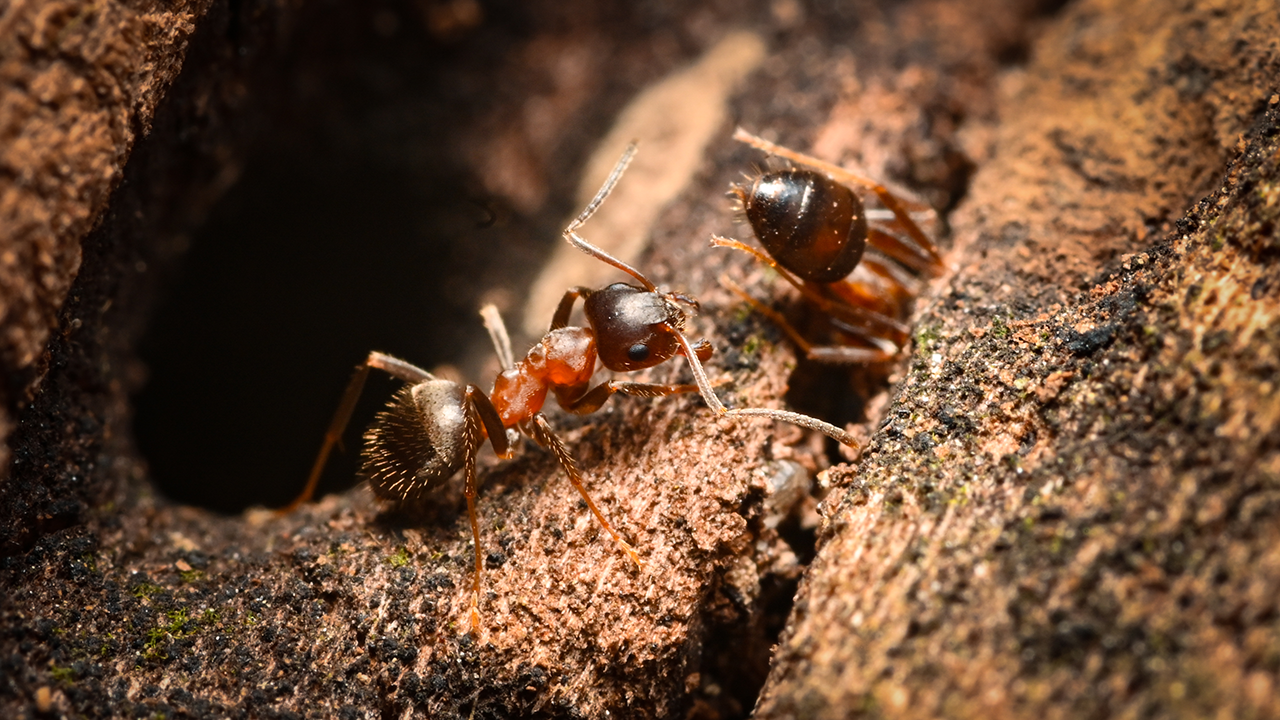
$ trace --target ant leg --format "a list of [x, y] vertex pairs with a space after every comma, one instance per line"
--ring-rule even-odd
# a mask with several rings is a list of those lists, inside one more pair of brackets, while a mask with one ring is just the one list
[[473, 408], [476, 412], [495, 453], [499, 458], [506, 459], [511, 457], [511, 450], [508, 443], [505, 428], [497, 411], [490, 398], [478, 386], [467, 384], [465, 400], [469, 407]]
[[554, 432], [543, 414], [539, 412], [532, 417], [528, 428], [536, 441], [541, 445], [550, 448], [568, 476], [570, 481], [586, 503], [599, 522], [635, 563], [639, 567], [643, 569], [644, 565], [638, 553], [616, 532], [597, 507], [585, 488], [582, 476], [573, 458], [564, 444]]
[[941, 260], [937, 257], [936, 253], [926, 252], [914, 245], [906, 243], [900, 238], [888, 232], [874, 228], [868, 228], [868, 243], [881, 252], [917, 272], [931, 274], [937, 274], [942, 268]]
[[846, 303], [867, 309], [872, 309], [883, 316], [895, 318], [902, 317], [903, 311], [914, 295], [912, 279], [904, 277], [904, 272], [889, 263], [870, 258], [865, 258], [847, 278], [825, 285], [825, 290]]
[[820, 432], [843, 444], [853, 448], [859, 448], [858, 442], [848, 432], [831, 424], [803, 414], [787, 411], [764, 408], [750, 408], [730, 409], [725, 407], [713, 390], [706, 372], [686, 337], [681, 333], [676, 333], [676, 338], [683, 348], [685, 356], [704, 402], [718, 415], [766, 417]]
[[577, 286], [568, 290], [562, 298], [555, 312], [550, 326], [550, 330], [555, 330], [568, 326], [569, 319], [575, 302], [579, 298], [585, 299], [594, 291], [590, 288]]
[[881, 294], [886, 297], [891, 297], [894, 303], [900, 307], [906, 302], [919, 295], [920, 283], [894, 263], [885, 262], [873, 257], [864, 257], [860, 267], [876, 277], [882, 284]]
[[692, 345], [698, 359], [703, 362], [708, 361], [714, 353], [714, 348], [708, 340], [703, 339]]
[[918, 251], [910, 250], [911, 259], [900, 258], [890, 249], [876, 245], [883, 251], [896, 259], [902, 259], [909, 267], [917, 267], [923, 260], [926, 270], [935, 273], [940, 272], [944, 265], [933, 244], [903, 206], [903, 202], [883, 185], [853, 173], [843, 168], [808, 155], [794, 151], [761, 138], [739, 127], [735, 131], [733, 138], [760, 150], [813, 168], [826, 174], [836, 181], [857, 185], [875, 194], [883, 205], [892, 212], [904, 230], [918, 246]]
[[[476, 456], [486, 433], [496, 454], [503, 458], [510, 455], [505, 432], [497, 412], [489, 398], [476, 385], [466, 385], [464, 403], [467, 409], [463, 440], [463, 448], [465, 482], [464, 489], [473, 541], [475, 565], [471, 614], [472, 631], [478, 631], [480, 618], [478, 609], [482, 573], [481, 546], [476, 505], [477, 490], [476, 469]], [[480, 432], [483, 425], [485, 433]]]
[[[474, 561], [473, 589], [470, 616], [473, 633], [478, 631], [480, 619], [478, 608], [482, 573], [481, 546], [476, 505], [477, 491], [476, 468], [476, 456], [482, 440], [478, 408], [475, 398], [477, 394], [483, 394], [474, 386], [468, 385], [466, 389], [465, 401], [467, 408], [463, 442], [464, 474], [465, 479], [464, 494], [466, 499], [470, 526], [473, 537]], [[505, 441], [505, 434], [501, 435]]]
[[712, 246], [729, 248], [746, 252], [773, 269], [807, 299], [814, 303], [819, 309], [831, 315], [844, 317], [853, 325], [866, 327], [869, 331], [878, 336], [905, 338], [909, 333], [909, 329], [897, 320], [870, 309], [846, 302], [834, 302], [816, 290], [809, 284], [799, 280], [764, 252], [733, 239], [713, 235], [711, 242]]
[[344, 393], [326, 434], [305, 486], [301, 493], [285, 507], [278, 509], [276, 513], [282, 515], [292, 512], [305, 503], [310, 501], [333, 447], [339, 443], [362, 391], [370, 368], [376, 368], [413, 385], [435, 378], [431, 374], [409, 363], [373, 350], [362, 364], [358, 366]]
[[379, 369], [398, 379], [410, 384], [416, 384], [436, 379], [434, 375], [408, 362], [380, 352], [371, 351], [365, 363], [368, 367]]
[[751, 295], [743, 288], [723, 273], [719, 278], [721, 285], [728, 289], [750, 305], [757, 312], [763, 315], [771, 321], [788, 336], [795, 345], [806, 355], [810, 355], [813, 347], [791, 324], [784, 316]]
[[758, 312], [765, 316], [783, 331], [808, 358], [819, 362], [847, 364], [863, 364], [883, 362], [891, 359], [897, 353], [879, 349], [842, 346], [827, 346], [815, 345], [807, 341], [782, 314], [752, 296], [726, 276], [722, 275], [719, 280], [726, 288], [738, 295]]
[[[479, 446], [478, 430], [474, 412], [468, 412], [466, 427], [468, 442], [464, 450], [464, 475], [465, 479], [464, 492], [466, 500], [470, 526], [473, 537], [474, 562], [473, 589], [470, 616], [473, 632], [478, 631], [480, 619], [478, 608], [482, 575], [481, 544], [476, 506], [477, 491], [476, 468], [476, 456]], [[472, 395], [468, 390], [468, 396]]]
[[614, 393], [620, 393], [628, 396], [653, 398], [682, 393], [697, 392], [699, 386], [690, 384], [672, 385], [616, 381], [609, 381], [596, 386], [576, 399], [566, 400], [557, 395], [557, 399], [562, 408], [574, 414], [587, 414], [597, 411]]

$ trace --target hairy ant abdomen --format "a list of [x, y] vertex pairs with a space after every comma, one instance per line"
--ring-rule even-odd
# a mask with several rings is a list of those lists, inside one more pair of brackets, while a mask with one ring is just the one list
[[401, 388], [377, 416], [365, 435], [364, 462], [362, 472], [376, 496], [388, 500], [407, 500], [433, 488], [437, 482], [451, 478], [463, 465], [464, 453], [460, 451], [465, 431], [465, 414], [459, 410], [465, 407], [465, 389], [461, 386], [448, 380], [433, 380]]

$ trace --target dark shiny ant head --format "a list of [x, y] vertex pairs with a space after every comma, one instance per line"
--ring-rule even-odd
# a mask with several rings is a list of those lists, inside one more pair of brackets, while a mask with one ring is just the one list
[[588, 295], [584, 304], [584, 313], [596, 335], [599, 358], [608, 369], [616, 371], [632, 371], [653, 367], [670, 359], [681, 351], [679, 336], [686, 323], [688, 313], [665, 295], [625, 283], [615, 283]]
[[760, 242], [780, 265], [806, 280], [822, 283], [833, 283], [849, 275], [861, 260], [867, 245], [868, 226], [864, 207], [860, 199], [846, 187], [819, 173], [804, 169], [792, 169], [767, 173], [757, 178], [749, 188], [735, 187], [732, 192], [740, 199], [748, 221]]

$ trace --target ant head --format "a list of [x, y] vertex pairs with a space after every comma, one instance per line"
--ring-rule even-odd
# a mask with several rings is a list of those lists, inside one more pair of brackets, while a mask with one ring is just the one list
[[779, 264], [803, 278], [822, 283], [835, 282], [848, 275], [861, 259], [867, 243], [867, 220], [862, 201], [846, 187], [819, 173], [801, 168], [767, 173], [757, 178], [749, 189], [735, 188], [735, 194], [740, 198], [755, 235]]
[[615, 371], [631, 371], [652, 367], [666, 361], [681, 352], [680, 336], [690, 313], [682, 307], [681, 300], [688, 304], [688, 299], [681, 295], [663, 293], [624, 283], [616, 283], [591, 293], [585, 300], [584, 313], [596, 336], [599, 358], [606, 367]]
[[[698, 361], [708, 360], [713, 350], [705, 340], [692, 345], [682, 333], [689, 316], [697, 310], [697, 301], [686, 295], [661, 291], [640, 271], [579, 236], [576, 230], [591, 217], [610, 193], [635, 153], [636, 147], [634, 141], [626, 150], [601, 188], [583, 211], [563, 231], [564, 238], [576, 248], [632, 276], [641, 286], [617, 283], [590, 293], [585, 297], [584, 312], [595, 334], [598, 356], [604, 366], [615, 371], [633, 371], [655, 366], [679, 354], [686, 354], [705, 395], [710, 389]], [[707, 402], [718, 402], [713, 395]]]

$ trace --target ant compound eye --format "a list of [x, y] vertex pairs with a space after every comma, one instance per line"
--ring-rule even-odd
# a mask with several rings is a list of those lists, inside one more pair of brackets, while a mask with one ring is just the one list
[[650, 349], [647, 345], [638, 343], [631, 346], [627, 352], [628, 359], [633, 362], [642, 362], [648, 359], [650, 355]]

